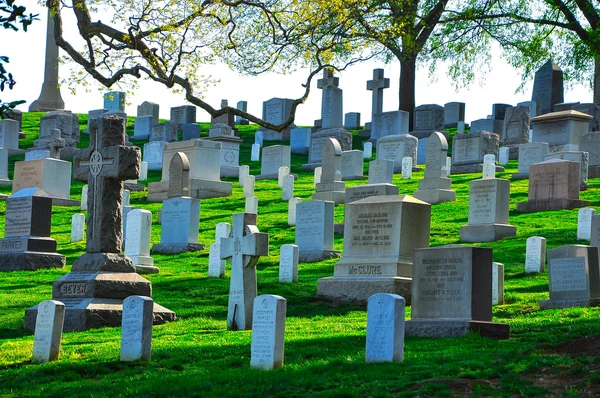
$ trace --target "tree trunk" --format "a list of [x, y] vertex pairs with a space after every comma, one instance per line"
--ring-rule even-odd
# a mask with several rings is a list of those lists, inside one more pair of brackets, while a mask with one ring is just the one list
[[596, 104], [600, 104], [600, 56], [597, 56], [595, 59], [594, 77], [593, 84], [593, 103]]
[[415, 91], [416, 69], [416, 58], [409, 60], [400, 60], [401, 68], [399, 86], [399, 109], [409, 113], [409, 131], [413, 131], [413, 120], [415, 105]]

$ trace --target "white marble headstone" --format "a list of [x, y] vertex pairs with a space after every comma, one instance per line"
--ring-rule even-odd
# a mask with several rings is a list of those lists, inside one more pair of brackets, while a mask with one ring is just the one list
[[591, 208], [583, 208], [578, 211], [578, 215], [577, 238], [579, 240], [583, 240], [590, 241], [591, 235], [592, 220], [592, 216], [596, 214], [596, 210]]
[[281, 188], [283, 187], [283, 177], [290, 174], [290, 170], [288, 166], [280, 166], [278, 170], [278, 187]]
[[464, 134], [465, 130], [465, 122], [463, 121], [459, 121], [457, 124], [457, 133], [460, 134]]
[[71, 238], [71, 242], [79, 242], [84, 240], [85, 215], [81, 213], [77, 213], [72, 216]]
[[257, 144], [261, 147], [263, 146], [264, 136], [264, 134], [262, 130], [258, 130], [255, 134], [255, 144]]
[[546, 262], [546, 239], [542, 237], [534, 236], [527, 239], [526, 247], [525, 273], [538, 273], [544, 271], [544, 266]]
[[143, 209], [133, 209], [124, 217], [127, 217], [126, 232], [124, 246], [124, 253], [131, 258], [136, 265], [140, 263], [139, 259], [142, 257], [150, 257], [150, 249], [152, 225], [152, 214], [150, 211]]
[[449, 177], [451, 173], [452, 158], [451, 157], [447, 157], [446, 160], [446, 177]]
[[153, 312], [154, 303], [151, 298], [144, 296], [129, 296], [123, 302], [122, 325], [121, 348], [120, 361], [133, 361], [142, 360], [149, 361], [151, 357], [152, 334]]
[[250, 213], [257, 214], [258, 210], [258, 197], [254, 196], [249, 196], [251, 197], [246, 197], [245, 204], [245, 213]]
[[288, 226], [292, 226], [296, 225], [296, 206], [297, 204], [302, 202], [302, 199], [298, 197], [292, 197], [288, 202]]
[[367, 141], [368, 142], [364, 142], [363, 147], [363, 158], [366, 159], [370, 159], [372, 156], [372, 150], [373, 146], [372, 143]]
[[284, 201], [288, 201], [293, 197], [294, 193], [294, 176], [289, 174], [283, 177], [282, 190], [282, 200]]
[[298, 273], [299, 251], [299, 246], [292, 244], [286, 244], [281, 246], [280, 251], [279, 276], [279, 283], [291, 283], [298, 282]]
[[504, 265], [500, 263], [494, 262], [492, 264], [492, 305], [504, 304]]
[[404, 358], [404, 334], [405, 302], [404, 298], [395, 294], [381, 293], [370, 296], [368, 300], [367, 322], [366, 345], [366, 362], [402, 362]]
[[33, 349], [33, 353], [32, 362], [37, 363], [47, 362], [57, 360], [59, 356], [64, 320], [65, 306], [62, 302], [54, 300], [47, 300], [42, 302], [38, 306], [38, 310], [36, 320]]
[[125, 206], [130, 206], [130, 191], [126, 189], [123, 190], [123, 194], [122, 205]]
[[484, 162], [483, 167], [482, 179], [494, 179], [495, 177], [496, 166], [492, 163], [485, 163]]
[[287, 303], [284, 297], [273, 295], [264, 294], [255, 298], [254, 303], [252, 326], [251, 359], [251, 368], [267, 370], [283, 366], [284, 354], [284, 347], [285, 325]]
[[84, 185], [82, 188], [81, 201], [80, 209], [83, 211], [87, 210], [88, 198], [88, 185]]
[[412, 157], [404, 157], [402, 160], [402, 179], [411, 179], [412, 177], [412, 173], [413, 161]]
[[321, 182], [322, 168], [323, 167], [316, 167], [314, 170], [314, 177], [313, 184], [315, 188], [317, 186], [315, 185]]
[[500, 165], [504, 165], [508, 164], [509, 160], [509, 148], [507, 147], [502, 147], [500, 148], [499, 149], [499, 163]]
[[261, 147], [259, 144], [255, 143], [256, 144], [252, 144], [251, 153], [251, 161], [253, 161], [255, 162], [260, 160], [260, 151]]
[[496, 162], [496, 158], [494, 154], [487, 154], [485, 155], [484, 156], [483, 162], [484, 164], [488, 163], [495, 164]]
[[243, 195], [245, 198], [249, 197], [254, 196], [254, 194], [255, 176], [251, 175], [247, 175], [245, 179], [243, 190]]
[[250, 169], [248, 165], [243, 165], [239, 167], [239, 185], [240, 187], [244, 187], [246, 179], [246, 177], [250, 175]]
[[147, 180], [148, 168], [148, 162], [144, 161], [141, 162], [140, 176], [138, 180], [141, 181], [145, 181]]
[[216, 226], [215, 242], [210, 245], [209, 250], [208, 277], [215, 278], [219, 278], [225, 276], [226, 260], [220, 260], [220, 247], [221, 238], [228, 238], [231, 231], [231, 227], [229, 223], [223, 222], [219, 222]]

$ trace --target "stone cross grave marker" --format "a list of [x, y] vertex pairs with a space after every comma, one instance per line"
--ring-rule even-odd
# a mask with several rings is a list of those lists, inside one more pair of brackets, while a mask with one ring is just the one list
[[317, 80], [317, 87], [320, 89], [324, 89], [328, 87], [338, 87], [339, 85], [339, 79], [338, 77], [334, 77], [333, 73], [328, 69], [324, 69], [323, 72], [323, 78]]
[[256, 273], [256, 266], [260, 256], [267, 256], [269, 247], [268, 234], [260, 233], [256, 225], [257, 215], [249, 213], [239, 213], [233, 215], [233, 226], [231, 236], [227, 238], [221, 238], [221, 259], [230, 259], [231, 265], [231, 275], [228, 308], [227, 325], [229, 330], [245, 330], [250, 328], [252, 323], [253, 301], [257, 296]]
[[402, 362], [404, 358], [404, 329], [405, 307], [405, 299], [399, 295], [393, 294], [381, 293], [370, 296], [368, 300], [367, 328], [366, 345], [366, 362]]
[[[102, 128], [96, 127], [91, 130], [89, 148], [78, 150], [73, 160], [75, 179], [88, 183], [88, 212], [86, 253], [121, 253], [122, 241], [122, 202], [123, 180], [139, 178], [139, 166], [141, 159], [139, 147], [125, 147], [125, 139], [123, 131], [124, 120], [116, 115], [103, 116]], [[119, 130], [120, 134], [115, 134], [115, 130]]]
[[61, 131], [58, 129], [53, 129], [52, 131], [50, 143], [49, 147], [50, 151], [50, 157], [56, 159], [60, 159], [60, 154], [61, 148], [64, 148], [66, 146], [65, 139], [61, 138]]
[[383, 90], [390, 87], [390, 82], [389, 78], [384, 78], [384, 69], [373, 69], [373, 79], [367, 82], [367, 90], [372, 91], [372, 114], [382, 113], [383, 103]]
[[254, 368], [267, 370], [283, 366], [284, 354], [284, 346], [285, 326], [287, 303], [286, 299], [280, 296], [266, 294], [258, 297], [254, 300], [254, 315], [252, 325], [251, 360], [251, 367]]
[[130, 296], [123, 301], [122, 323], [121, 344], [120, 361], [136, 361], [140, 360], [147, 361], [151, 359], [152, 330], [153, 318], [153, 310], [154, 302], [150, 297], [142, 296]]
[[39, 304], [38, 309], [34, 339], [32, 362], [36, 363], [47, 362], [57, 360], [59, 356], [61, 340], [63, 328], [65, 309], [65, 305], [59, 301], [51, 300], [46, 300]]

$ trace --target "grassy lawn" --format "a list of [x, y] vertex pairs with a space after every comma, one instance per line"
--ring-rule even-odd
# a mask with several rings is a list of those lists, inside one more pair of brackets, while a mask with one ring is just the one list
[[[153, 300], [177, 313], [178, 321], [154, 327], [151, 363], [119, 363], [120, 328], [107, 328], [63, 334], [60, 360], [43, 365], [31, 365], [33, 336], [23, 331], [24, 310], [51, 297], [52, 281], [69, 272], [72, 262], [86, 250], [83, 242], [70, 243], [71, 217], [79, 208], [53, 207], [52, 237], [58, 241], [58, 251], [68, 257], [65, 269], [0, 273], [0, 396], [184, 396], [270, 396], [293, 397], [315, 396], [460, 395], [502, 396], [521, 395], [556, 395], [575, 396], [600, 394], [600, 321], [597, 307], [539, 311], [539, 300], [548, 299], [548, 274], [525, 275], [524, 268], [526, 238], [536, 235], [546, 237], [548, 249], [567, 244], [584, 243], [576, 241], [577, 209], [523, 215], [515, 211], [515, 203], [526, 200], [528, 180], [511, 182], [510, 223], [517, 227], [517, 236], [479, 246], [493, 248], [494, 260], [505, 265], [505, 304], [493, 307], [494, 321], [511, 325], [511, 339], [497, 342], [475, 335], [452, 339], [406, 338], [404, 363], [365, 365], [366, 311], [360, 306], [331, 303], [315, 297], [318, 279], [333, 275], [334, 260], [300, 265], [298, 284], [278, 284], [279, 246], [294, 242], [294, 227], [287, 226], [287, 203], [282, 201], [277, 181], [256, 181], [255, 194], [259, 198], [258, 228], [270, 235], [270, 256], [261, 258], [257, 269], [259, 294], [276, 294], [287, 298], [285, 366], [272, 372], [249, 369], [251, 331], [226, 331], [228, 279], [207, 279], [208, 247], [214, 240], [217, 222], [231, 222], [231, 215], [244, 210], [243, 190], [233, 178], [233, 196], [201, 201], [200, 242], [208, 245], [204, 252], [173, 255], [153, 255], [161, 274], [146, 276], [153, 283]], [[480, 174], [452, 175], [457, 201], [432, 206], [431, 246], [459, 243], [459, 227], [467, 224], [469, 183]], [[292, 171], [300, 176], [295, 183], [295, 195], [307, 201], [313, 192], [312, 172], [300, 171], [308, 156], [292, 155]], [[249, 164], [252, 175], [260, 174], [260, 163], [249, 161], [255, 126], [240, 126], [241, 144], [240, 164]], [[160, 227], [157, 223], [158, 203], [146, 203], [144, 192], [131, 192], [131, 205], [153, 211], [152, 245], [160, 241]], [[38, 134], [40, 113], [24, 113], [23, 130], [27, 135], [20, 148], [30, 148]], [[413, 173], [413, 180], [402, 180], [400, 175], [393, 176], [401, 194], [413, 194], [423, 171]], [[580, 197], [598, 209], [600, 181], [594, 178]], [[508, 178], [517, 171], [517, 161], [511, 161], [499, 178]], [[71, 197], [80, 199], [82, 183], [72, 182]], [[343, 223], [343, 205], [335, 208], [335, 222]], [[0, 230], [4, 229], [5, 202], [0, 202]], [[150, 170], [148, 182], [159, 181], [161, 172]], [[335, 235], [335, 250], [343, 250], [343, 237]], [[12, 179], [14, 160], [23, 160], [23, 156], [10, 159], [9, 174]], [[353, 149], [362, 149], [362, 141], [355, 135]], [[82, 133], [80, 147], [88, 146], [88, 136]], [[346, 187], [366, 183], [361, 181], [347, 181]], [[128, 124], [128, 134], [133, 135], [132, 118]], [[10, 188], [0, 187], [0, 193], [10, 193]], [[87, 115], [79, 116], [84, 129]]]

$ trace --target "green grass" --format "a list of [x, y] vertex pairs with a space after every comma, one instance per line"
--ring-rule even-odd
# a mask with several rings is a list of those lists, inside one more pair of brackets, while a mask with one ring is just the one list
[[[450, 395], [470, 394], [481, 396], [599, 394], [598, 350], [587, 356], [572, 357], [549, 352], [540, 345], [556, 345], [575, 338], [600, 335], [599, 311], [595, 307], [540, 311], [538, 301], [548, 298], [548, 274], [524, 275], [525, 241], [530, 235], [546, 236], [548, 248], [577, 243], [576, 237], [577, 209], [523, 215], [515, 211], [515, 204], [527, 198], [527, 180], [511, 182], [510, 223], [518, 228], [516, 237], [478, 245], [494, 249], [494, 260], [505, 264], [505, 304], [493, 307], [494, 321], [511, 325], [511, 339], [497, 342], [475, 335], [452, 339], [406, 338], [404, 363], [386, 364], [365, 364], [366, 311], [360, 306], [330, 303], [315, 297], [318, 278], [331, 276], [336, 259], [313, 264], [300, 264], [298, 284], [278, 284], [278, 252], [281, 245], [294, 242], [294, 228], [287, 225], [287, 204], [281, 201], [281, 192], [276, 181], [257, 181], [254, 189], [259, 200], [258, 228], [270, 235], [270, 256], [261, 258], [258, 267], [258, 293], [279, 294], [288, 300], [286, 327], [285, 367], [270, 372], [249, 369], [251, 331], [226, 331], [228, 279], [207, 279], [208, 251], [175, 255], [153, 255], [161, 274], [150, 275], [155, 301], [177, 313], [178, 321], [154, 327], [152, 361], [148, 363], [119, 363], [120, 328], [107, 328], [63, 334], [60, 361], [41, 365], [30, 364], [33, 336], [23, 330], [24, 310], [51, 297], [52, 282], [69, 271], [74, 260], [84, 252], [84, 243], [70, 243], [70, 220], [79, 208], [53, 207], [52, 237], [58, 241], [59, 252], [67, 257], [66, 269], [0, 273], [0, 395], [33, 396], [185, 396], [277, 396], [288, 397], [321, 396]], [[431, 246], [458, 243], [459, 227], [467, 223], [469, 182], [481, 175], [452, 175], [457, 201], [432, 206]], [[212, 244], [217, 222], [231, 222], [231, 214], [244, 211], [242, 190], [232, 178], [234, 188], [232, 197], [202, 200], [199, 242]], [[313, 192], [312, 173], [299, 170], [308, 157], [292, 155], [292, 171], [300, 175], [295, 184], [295, 196], [308, 200]], [[260, 163], [249, 161], [255, 126], [239, 126], [241, 138], [240, 164], [250, 164], [251, 174], [260, 174]], [[145, 193], [131, 192], [131, 205], [153, 211], [152, 245], [160, 241], [160, 227], [157, 222], [158, 203], [146, 203]], [[29, 148], [37, 136], [40, 113], [25, 113], [23, 127], [28, 137], [20, 143], [22, 148]], [[424, 172], [415, 172], [412, 180], [403, 181], [398, 174], [393, 177], [402, 194], [412, 194]], [[600, 181], [593, 179], [581, 197], [597, 207]], [[518, 170], [516, 161], [511, 161], [499, 178], [507, 178]], [[80, 198], [82, 183], [72, 182], [71, 197]], [[343, 222], [343, 205], [335, 208], [335, 222]], [[160, 171], [150, 171], [148, 183], [160, 180]], [[543, 377], [566, 381], [551, 385], [540, 382]], [[343, 250], [343, 238], [335, 235], [335, 249]], [[355, 134], [353, 149], [362, 149], [362, 141]], [[0, 202], [0, 219], [4, 219], [6, 202]], [[88, 137], [82, 133], [80, 147], [88, 146]], [[9, 169], [11, 179], [14, 161], [23, 157], [11, 159]], [[347, 187], [365, 182], [349, 180]], [[81, 125], [85, 129], [86, 115], [81, 115]], [[10, 188], [0, 187], [0, 192], [9, 194]], [[132, 135], [132, 118], [128, 124], [128, 133]]]

